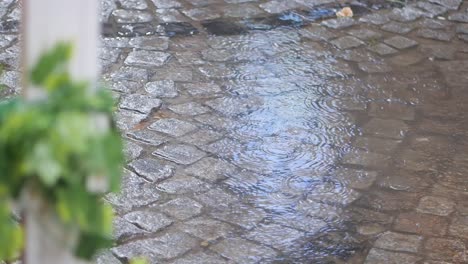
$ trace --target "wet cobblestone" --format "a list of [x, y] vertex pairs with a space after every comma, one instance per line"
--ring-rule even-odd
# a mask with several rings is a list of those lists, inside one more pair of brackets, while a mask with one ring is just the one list
[[[101, 19], [104, 31], [100, 56], [104, 79], [119, 100], [116, 118], [126, 142], [125, 151], [128, 160], [121, 193], [105, 196], [119, 214], [115, 224], [117, 245], [97, 257], [97, 264], [126, 263], [133, 257], [144, 255], [153, 263], [305, 263], [428, 264], [467, 263], [468, 224], [467, 135], [466, 105], [468, 77], [468, 2], [460, 0], [409, 1], [403, 6], [387, 1], [363, 1], [351, 3], [356, 15], [352, 18], [335, 18], [334, 12], [348, 4], [325, 0], [306, 1], [302, 0], [102, 0]], [[5, 69], [0, 82], [7, 87], [0, 92], [2, 98], [20, 93], [18, 22], [21, 14], [17, 1], [2, 1], [0, 5], [0, 61]]]

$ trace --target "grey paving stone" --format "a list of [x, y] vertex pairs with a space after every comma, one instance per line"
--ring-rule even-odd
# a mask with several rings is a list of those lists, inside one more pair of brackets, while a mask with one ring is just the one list
[[377, 186], [384, 188], [386, 188], [397, 191], [418, 192], [422, 192], [428, 189], [433, 183], [433, 182], [430, 178], [422, 176], [417, 173], [413, 171], [407, 171], [403, 170], [398, 170], [392, 174], [388, 174], [384, 177], [379, 178], [377, 182]]
[[157, 201], [160, 199], [160, 195], [158, 191], [146, 181], [132, 173], [127, 171], [125, 176], [123, 177], [122, 188], [121, 192], [117, 194], [110, 194], [106, 196], [106, 200], [108, 200], [118, 211], [122, 211], [127, 212], [134, 208], [148, 205]]
[[121, 9], [117, 9], [112, 12], [112, 15], [117, 23], [147, 23], [152, 21], [153, 20], [153, 16], [148, 12], [144, 11], [130, 10]]
[[276, 252], [272, 249], [267, 247], [255, 244], [247, 240], [239, 238], [228, 238], [213, 246], [209, 248], [218, 253], [222, 256], [226, 258], [241, 264], [254, 263], [258, 263], [264, 258], [273, 258], [276, 256]]
[[299, 30], [299, 32], [303, 38], [309, 39], [315, 41], [326, 41], [334, 38], [338, 36], [334, 33], [319, 25], [311, 25], [306, 27]]
[[265, 13], [259, 8], [253, 4], [246, 3], [246, 4], [235, 5], [231, 6], [225, 10], [224, 11], [224, 16], [230, 17], [241, 18], [255, 17]]
[[171, 232], [163, 235], [163, 236], [155, 238], [143, 240], [141, 242], [142, 246], [144, 247], [156, 256], [157, 258], [166, 260], [174, 258], [182, 255], [189, 251], [193, 248], [197, 246], [197, 240], [193, 238], [186, 234], [178, 232]]
[[15, 88], [19, 86], [21, 77], [20, 78], [20, 73], [16, 71], [6, 71], [5, 73], [4, 71], [0, 77], [0, 84], [6, 85], [7, 86], [11, 88]]
[[376, 13], [371, 13], [366, 15], [365, 15], [360, 18], [359, 19], [360, 22], [368, 23], [376, 25], [382, 25], [389, 22], [390, 20], [391, 19], [387, 16], [389, 15], [384, 15]]
[[219, 238], [228, 236], [230, 233], [234, 232], [234, 228], [227, 224], [219, 221], [204, 217], [198, 217], [185, 222], [178, 227], [181, 230], [187, 233], [204, 240], [205, 241], [211, 241], [215, 240]]
[[129, 40], [128, 38], [118, 37], [102, 37], [101, 40], [101, 44], [103, 47], [112, 48], [125, 48], [129, 47]]
[[321, 219], [300, 214], [296, 214], [293, 216], [284, 216], [278, 215], [272, 217], [273, 222], [277, 223], [284, 226], [304, 231], [311, 235], [313, 234], [317, 234], [321, 231], [328, 226], [328, 223]]
[[447, 12], [449, 9], [443, 6], [435, 4], [433, 4], [427, 1], [420, 1], [415, 4], [417, 8], [419, 8], [427, 12], [426, 16], [431, 17], [433, 17], [441, 15]]
[[421, 258], [415, 255], [408, 254], [404, 253], [398, 253], [379, 249], [373, 248], [369, 253], [364, 263], [367, 264], [379, 264], [383, 263], [390, 264], [416, 264]]
[[468, 13], [466, 12], [458, 12], [460, 13], [455, 13], [448, 16], [448, 20], [455, 21], [455, 22], [459, 22], [468, 23]]
[[147, 70], [143, 69], [136, 68], [130, 67], [122, 67], [117, 70], [113, 72], [111, 72], [110, 77], [111, 80], [116, 81], [125, 81], [142, 82], [147, 81], [148, 77], [148, 75]]
[[194, 20], [198, 21], [205, 20], [210, 20], [215, 19], [221, 17], [221, 14], [216, 10], [210, 7], [200, 7], [202, 8], [197, 8], [186, 10], [182, 10], [183, 13], [187, 16]]
[[167, 134], [174, 137], [179, 137], [184, 135], [197, 129], [198, 128], [194, 125], [188, 122], [173, 118], [164, 118], [166, 119], [161, 119], [156, 121], [149, 126], [149, 129], [152, 130], [166, 134]]
[[182, 86], [190, 95], [200, 97], [212, 97], [222, 92], [222, 91], [219, 86], [219, 85], [212, 83], [189, 83], [187, 84], [183, 84]]
[[258, 2], [258, 0], [225, 0], [225, 2], [233, 4], [236, 4], [250, 2]]
[[[342, 186], [339, 190], [335, 189], [331, 190], [311, 192], [307, 194], [307, 201], [314, 201], [318, 203], [324, 203], [338, 205], [348, 205], [360, 198], [361, 194], [357, 191], [350, 188], [346, 186]], [[327, 190], [329, 184], [343, 185], [339, 180], [334, 178], [332, 179], [328, 177], [324, 177], [320, 180], [316, 180], [319, 182], [314, 184], [318, 190], [323, 188]], [[319, 217], [312, 214], [313, 217]]]
[[119, 110], [115, 115], [116, 124], [119, 129], [125, 131], [133, 128], [147, 117], [147, 115], [127, 110]]
[[4, 48], [12, 44], [17, 38], [16, 36], [10, 35], [1, 35], [0, 38], [0, 47], [3, 48]]
[[451, 23], [444, 20], [440, 20], [425, 18], [419, 22], [419, 26], [422, 28], [437, 29], [443, 29], [449, 27]]
[[367, 106], [365, 102], [357, 101], [353, 98], [342, 98], [344, 99], [337, 100], [336, 105], [338, 109], [349, 111], [363, 111], [367, 109]]
[[434, 158], [430, 158], [430, 155], [421, 151], [416, 151], [409, 149], [405, 149], [399, 156], [397, 162], [397, 166], [401, 168], [413, 171], [428, 171], [435, 170], [437, 166], [437, 162]]
[[197, 161], [206, 156], [206, 153], [197, 149], [196, 147], [190, 145], [178, 144], [169, 144], [171, 145], [166, 145], [158, 149], [152, 153], [154, 155], [182, 165], [189, 165]]
[[375, 62], [359, 62], [358, 65], [359, 69], [367, 73], [384, 73], [392, 71], [392, 67], [386, 63], [384, 62], [379, 61]]
[[156, 258], [152, 252], [148, 252], [147, 248], [143, 246], [143, 245], [142, 241], [134, 241], [136, 242], [131, 242], [126, 244], [120, 245], [111, 249], [111, 250], [118, 258], [123, 259], [130, 260], [144, 255], [147, 258], [152, 259]]
[[179, 10], [175, 9], [157, 9], [156, 12], [156, 17], [159, 21], [164, 23], [183, 22], [187, 22], [188, 20]]
[[[100, 15], [99, 20], [100, 18], [100, 22], [107, 22], [113, 10], [117, 9], [117, 6], [114, 0], [102, 0], [104, 1], [100, 1]], [[4, 5], [2, 9], [3, 12], [1, 13], [0, 14], [2, 16], [4, 15], [4, 11], [8, 10], [7, 9], [8, 1], [6, 1], [2, 3]]]
[[115, 231], [113, 235], [116, 240], [130, 239], [131, 238], [147, 234], [148, 232], [144, 230], [139, 228], [131, 223], [120, 217], [116, 217], [113, 221], [113, 227]]
[[453, 60], [457, 51], [455, 48], [446, 46], [447, 45], [439, 44], [435, 44], [433, 45], [426, 45], [420, 46], [420, 48], [421, 52], [426, 54], [429, 58], [433, 58], [447, 60]]
[[273, 0], [262, 4], [260, 4], [260, 7], [269, 13], [274, 13], [274, 14], [293, 9], [300, 7], [301, 5], [294, 1], [283, 1]]
[[[454, 143], [450, 137], [440, 136], [413, 136], [409, 142], [411, 150], [420, 151], [424, 153], [430, 154], [434, 156], [443, 156], [447, 157], [452, 156], [454, 161], [456, 161], [458, 157], [457, 155], [453, 156], [455, 148]], [[454, 172], [451, 168], [446, 170], [447, 173]], [[456, 166], [457, 169], [462, 167]]]
[[456, 216], [451, 222], [450, 226], [449, 227], [449, 233], [450, 235], [464, 239], [468, 239], [468, 216]]
[[394, 54], [398, 52], [397, 50], [383, 43], [379, 43], [377, 44], [368, 46], [368, 48], [367, 49], [372, 51], [378, 54], [383, 56], [388, 55]]
[[179, 138], [179, 140], [185, 143], [201, 147], [204, 145], [211, 143], [223, 137], [223, 134], [217, 132], [210, 129], [200, 129], [194, 133], [184, 136], [181, 138]]
[[125, 62], [126, 65], [134, 66], [149, 67], [160, 66], [164, 65], [167, 60], [170, 56], [170, 54], [168, 53], [156, 51], [140, 50], [135, 50], [130, 53], [126, 59]]
[[363, 133], [381, 137], [396, 139], [402, 139], [408, 130], [408, 126], [403, 121], [395, 120], [388, 120], [376, 118], [372, 118], [363, 128]]
[[169, 80], [181, 82], [187, 82], [192, 81], [193, 77], [193, 73], [191, 68], [187, 67], [165, 67], [159, 69], [155, 72], [151, 78], [152, 81], [165, 80]]
[[461, 4], [462, 2], [462, 0], [429, 0], [429, 2], [436, 4], [442, 5], [443, 6], [451, 10], [457, 10]]
[[332, 173], [334, 177], [341, 180], [345, 186], [349, 186], [350, 188], [361, 189], [366, 189], [372, 186], [375, 181], [377, 177], [377, 173], [374, 171], [370, 171], [358, 170], [346, 168], [341, 168], [336, 171]]
[[237, 203], [239, 204], [233, 204], [228, 207], [221, 208], [214, 210], [210, 212], [210, 216], [223, 221], [242, 227], [246, 229], [251, 229], [257, 226], [263, 219], [267, 217], [266, 212], [260, 209], [252, 207], [243, 204]]
[[[111, 48], [102, 47], [99, 51], [99, 58], [105, 62], [103, 63], [111, 63], [109, 64], [115, 63], [117, 62], [120, 56], [121, 50], [117, 48]], [[1, 41], [0, 44], [1, 46]]]
[[341, 29], [350, 27], [356, 24], [356, 21], [352, 18], [336, 18], [338, 19], [334, 19], [324, 20], [321, 24], [329, 28], [336, 29]]
[[397, 119], [410, 121], [415, 119], [415, 109], [410, 106], [402, 104], [394, 103], [388, 104], [390, 103], [376, 103], [374, 102], [370, 104], [369, 111], [369, 116], [377, 117], [387, 119]]
[[199, 252], [199, 253], [190, 254], [174, 261], [173, 264], [201, 264], [199, 263], [208, 264], [227, 264], [228, 262], [224, 259], [218, 256], [214, 255], [207, 255], [209, 254], [203, 252]]
[[161, 213], [147, 210], [148, 211], [137, 211], [131, 212], [123, 216], [125, 220], [149, 232], [157, 232], [168, 226], [174, 222], [170, 218], [165, 215]]
[[364, 40], [373, 40], [378, 39], [382, 37], [382, 34], [376, 31], [364, 28], [359, 29], [349, 30], [347, 33], [357, 38]]
[[224, 208], [234, 203], [238, 202], [238, 199], [234, 196], [220, 189], [216, 188], [205, 193], [195, 196], [195, 199], [208, 206], [216, 208]]
[[398, 49], [405, 49], [413, 47], [419, 44], [415, 41], [401, 36], [394, 36], [383, 41], [387, 44]]
[[285, 250], [289, 248], [293, 244], [305, 234], [300, 231], [275, 224], [263, 224], [253, 230], [246, 235], [246, 238], [257, 241], [263, 244], [269, 245], [277, 249], [281, 250]]
[[346, 154], [343, 158], [343, 164], [360, 165], [365, 167], [378, 168], [386, 167], [389, 165], [390, 157], [386, 155], [364, 151], [357, 150]]
[[182, 5], [179, 1], [173, 0], [152, 0], [152, 1], [157, 8], [178, 8], [182, 7]]
[[205, 102], [206, 105], [219, 112], [226, 116], [230, 116], [230, 117], [239, 115], [244, 114], [255, 109], [256, 109], [262, 105], [262, 103], [260, 99], [256, 97], [251, 97], [247, 99], [232, 97], [227, 97], [223, 98], [218, 98], [210, 100]]
[[128, 132], [127, 135], [128, 137], [140, 142], [151, 145], [156, 146], [158, 146], [166, 142], [167, 142], [167, 138], [162, 136], [159, 134], [155, 132], [145, 129], [141, 130], [137, 130]]
[[360, 136], [362, 137], [357, 137], [353, 144], [353, 146], [367, 150], [367, 151], [372, 152], [384, 154], [392, 154], [402, 141], [400, 140], [387, 139], [383, 138], [368, 137]]
[[468, 24], [460, 24], [456, 26], [456, 31], [457, 33], [468, 34]]
[[145, 90], [152, 95], [156, 97], [163, 98], [173, 98], [178, 96], [178, 91], [173, 80], [162, 80], [161, 81], [157, 81], [149, 82], [145, 84]]
[[408, 33], [414, 29], [414, 26], [410, 25], [406, 24], [408, 23], [391, 22], [389, 23], [387, 23], [382, 26], [381, 29], [390, 32], [400, 34], [404, 34]]
[[217, 79], [230, 78], [235, 77], [235, 73], [236, 74], [234, 70], [228, 67], [223, 64], [219, 64], [215, 66], [204, 66], [199, 68], [200, 72], [207, 77]]
[[130, 39], [129, 44], [130, 47], [136, 48], [144, 50], [161, 51], [167, 50], [169, 46], [169, 40], [167, 37], [151, 36], [139, 36], [141, 37], [137, 37]]
[[168, 165], [164, 165], [159, 161], [155, 159], [143, 158], [145, 159], [139, 159], [135, 160], [129, 164], [130, 168], [134, 169], [137, 174], [149, 181], [154, 182], [160, 181], [168, 178], [172, 176], [174, 171], [174, 167]]
[[355, 48], [360, 46], [364, 44], [364, 42], [354, 37], [350, 36], [345, 36], [331, 41], [331, 43], [340, 49], [344, 49]]
[[403, 213], [398, 216], [394, 223], [394, 229], [398, 231], [419, 234], [423, 235], [442, 236], [446, 234], [446, 230], [448, 225], [448, 222], [446, 218], [439, 216], [410, 212], [408, 213]]
[[462, 263], [467, 261], [466, 251], [466, 247], [464, 243], [460, 240], [449, 239], [439, 238], [429, 238], [426, 242], [424, 246], [430, 259], [441, 260], [456, 263]]
[[160, 206], [161, 210], [167, 214], [171, 216], [180, 220], [185, 220], [200, 214], [203, 207], [202, 205], [191, 199], [187, 198], [177, 198], [170, 201]]
[[421, 246], [423, 238], [421, 236], [404, 234], [400, 233], [390, 232], [385, 232], [379, 236], [374, 245], [376, 247], [382, 249], [397, 251], [402, 251], [414, 253], [417, 253], [420, 246]]
[[442, 197], [428, 196], [426, 196], [421, 198], [420, 202], [417, 208], [417, 211], [421, 213], [425, 213], [443, 216], [446, 216], [453, 212], [455, 208], [456, 204], [455, 202], [446, 198]]
[[453, 38], [455, 34], [449, 31], [444, 30], [444, 31], [439, 30], [427, 29], [420, 29], [422, 30], [418, 30], [417, 35], [420, 37], [431, 39], [448, 42], [449, 41]]
[[[110, 251], [106, 251], [102, 253], [99, 253], [97, 257], [95, 259], [96, 264], [119, 264], [121, 263]], [[19, 262], [18, 264], [20, 264]]]
[[153, 109], [157, 109], [161, 107], [162, 103], [162, 101], [156, 98], [150, 97], [152, 96], [137, 94], [130, 94], [132, 95], [127, 95], [123, 97], [120, 102], [119, 107], [123, 109], [131, 110], [139, 112], [143, 114], [149, 114]]
[[196, 102], [186, 102], [188, 103], [184, 103], [175, 105], [171, 105], [167, 108], [177, 114], [181, 115], [190, 116], [194, 116], [202, 114], [204, 114], [210, 111], [210, 109]]
[[229, 118], [217, 115], [218, 114], [209, 113], [208, 114], [197, 116], [194, 117], [195, 120], [201, 123], [206, 126], [212, 127], [216, 130], [224, 130], [232, 127], [235, 125], [235, 121]]
[[124, 150], [123, 150], [127, 161], [130, 161], [135, 159], [140, 156], [143, 150], [143, 148], [139, 145], [131, 141], [125, 141], [124, 144]]
[[407, 6], [400, 9], [399, 8], [395, 8], [390, 12], [389, 17], [394, 20], [402, 22], [408, 22], [413, 21], [419, 18], [424, 15], [424, 12], [419, 9], [415, 8], [411, 6]]
[[219, 180], [223, 179], [235, 172], [236, 168], [228, 162], [219, 159], [208, 157], [201, 160], [185, 169], [185, 173], [196, 176], [196, 177], [201, 178], [210, 182], [215, 182]]
[[209, 189], [209, 185], [193, 177], [184, 175], [177, 175], [169, 179], [165, 180], [157, 185], [158, 189], [165, 193], [174, 194], [178, 194], [178, 195], [190, 193], [198, 193], [206, 191]]
[[175, 56], [177, 60], [182, 66], [201, 65], [205, 64], [206, 62], [202, 59], [200, 54], [199, 52], [189, 51], [183, 51], [181, 52], [177, 52], [176, 51]]
[[123, 0], [125, 1], [120, 1], [121, 6], [125, 9], [144, 10], [148, 8], [147, 2], [144, 0]]
[[220, 62], [233, 61], [239, 51], [231, 49], [217, 49], [209, 48], [211, 49], [206, 49], [202, 51], [202, 58], [207, 61]]
[[374, 60], [378, 59], [372, 53], [360, 48], [356, 48], [358, 49], [354, 49], [344, 50], [342, 51], [337, 55], [341, 58], [347, 61], [356, 62], [371, 63], [375, 64]]
[[458, 36], [458, 40], [459, 39], [465, 42], [468, 42], [468, 35], [466, 34], [459, 34]]
[[363, 224], [357, 227], [357, 232], [362, 235], [367, 236], [374, 236], [383, 233], [386, 229], [386, 228], [380, 225], [376, 224]]
[[195, 6], [207, 6], [212, 4], [216, 4], [218, 0], [191, 0], [191, 2], [190, 3]]

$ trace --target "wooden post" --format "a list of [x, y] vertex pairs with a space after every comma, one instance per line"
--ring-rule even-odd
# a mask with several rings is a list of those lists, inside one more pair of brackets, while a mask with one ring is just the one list
[[[73, 44], [74, 51], [69, 70], [74, 79], [89, 81], [95, 83], [99, 74], [98, 55], [99, 23], [98, 25], [99, 0], [23, 0], [22, 38], [23, 50], [23, 60], [25, 69], [30, 69], [37, 61], [40, 55], [54, 46], [60, 41], [65, 41]], [[61, 225], [51, 209], [41, 202], [41, 198], [30, 191], [24, 197], [23, 204], [26, 232], [26, 244], [24, 260], [28, 264], [71, 264], [84, 263], [75, 258], [68, 247], [76, 241], [76, 235], [74, 231]], [[43, 96], [40, 88], [34, 87], [25, 87], [24, 95], [27, 99], [34, 100]]]

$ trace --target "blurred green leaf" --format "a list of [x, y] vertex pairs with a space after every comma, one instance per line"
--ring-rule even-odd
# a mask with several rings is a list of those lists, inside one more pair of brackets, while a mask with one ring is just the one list
[[147, 259], [140, 257], [141, 258], [136, 258], [131, 260], [130, 263], [131, 264], [149, 264], [149, 261], [148, 263]]
[[68, 43], [58, 43], [54, 48], [46, 52], [42, 55], [38, 61], [38, 63], [34, 66], [30, 77], [32, 84], [36, 85], [41, 86], [45, 84], [46, 80], [51, 79], [49, 82], [49, 86], [52, 79], [58, 79], [53, 73], [58, 70], [60, 66], [63, 66], [70, 59], [72, 52], [72, 45]]
[[[80, 257], [88, 259], [101, 248], [112, 245], [112, 232], [113, 210], [109, 205], [103, 203], [103, 194], [88, 188], [89, 178], [97, 175], [110, 186], [110, 191], [118, 191], [124, 161], [121, 137], [112, 119], [112, 111], [115, 104], [110, 92], [105, 89], [90, 93], [89, 82], [73, 81], [67, 71], [67, 63], [71, 54], [71, 45], [62, 42], [53, 49], [45, 53], [30, 73], [30, 80], [33, 85], [43, 88], [47, 95], [47, 99], [31, 102], [18, 98], [0, 103], [0, 174], [0, 198], [16, 199], [24, 186], [29, 185], [40, 191], [45, 201], [50, 204], [64, 225], [69, 225], [79, 229], [80, 235], [80, 243], [73, 251]], [[0, 258], [8, 259], [16, 256], [23, 242], [18, 238], [22, 230], [11, 220], [10, 211], [5, 201], [0, 199]], [[96, 134], [93, 115], [106, 116], [109, 121], [109, 129]]]

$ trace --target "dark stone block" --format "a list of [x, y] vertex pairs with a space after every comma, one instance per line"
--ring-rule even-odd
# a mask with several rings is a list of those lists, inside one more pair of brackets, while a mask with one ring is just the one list
[[206, 21], [202, 22], [203, 27], [211, 34], [223, 36], [224, 35], [234, 35], [243, 34], [247, 32], [247, 28], [242, 25], [238, 23], [229, 21], [221, 20], [209, 20], [211, 21]]
[[171, 22], [169, 23], [164, 23], [160, 24], [164, 29], [165, 34], [170, 37], [176, 36], [177, 35], [181, 35], [185, 36], [194, 35], [199, 33], [199, 30], [189, 23], [187, 22]]

